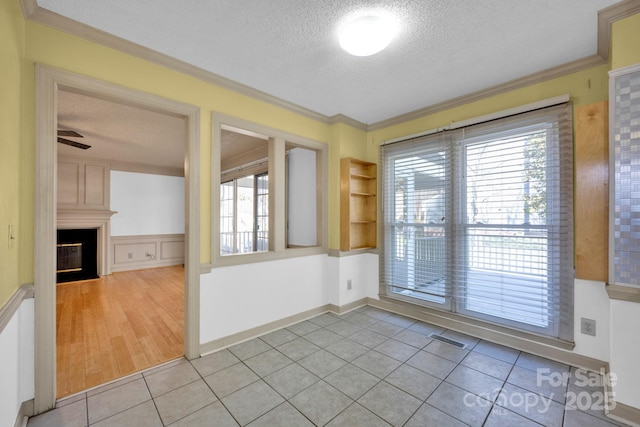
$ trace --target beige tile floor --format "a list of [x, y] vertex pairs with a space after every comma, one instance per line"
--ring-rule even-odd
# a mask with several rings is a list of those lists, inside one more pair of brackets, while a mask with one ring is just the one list
[[[370, 307], [362, 307], [344, 315], [324, 314], [192, 361], [182, 359], [61, 400], [54, 410], [30, 419], [29, 427], [84, 426], [297, 426], [540, 426], [616, 426], [598, 406], [601, 389], [585, 383], [576, 368]], [[467, 344], [465, 349], [430, 338], [432, 332]]]

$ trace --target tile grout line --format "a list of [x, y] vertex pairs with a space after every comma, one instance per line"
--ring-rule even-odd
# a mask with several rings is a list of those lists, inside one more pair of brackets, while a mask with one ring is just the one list
[[155, 398], [151, 392], [150, 388], [145, 375], [141, 375], [144, 382], [152, 402], [162, 425], [165, 426], [165, 422], [162, 418], [156, 403]]
[[[227, 407], [222, 400], [212, 388], [199, 371], [193, 364], [189, 359], [188, 361], [189, 363], [196, 372], [200, 378], [204, 383], [211, 391], [217, 400], [238, 425], [242, 425], [241, 424]], [[205, 405], [204, 407], [197, 410], [191, 413], [186, 415], [179, 420], [181, 420], [208, 406], [209, 405]], [[239, 363], [244, 363], [239, 358]], [[211, 375], [216, 374], [215, 373], [209, 374]], [[174, 423], [178, 421], [177, 419]], [[234, 357], [236, 357], [234, 353]]]
[[[529, 372], [538, 372], [532, 368], [540, 363], [535, 359], [529, 358], [530, 354], [516, 349], [517, 355], [512, 363], [494, 356], [500, 353], [475, 351], [484, 340], [472, 337], [476, 341], [460, 361], [452, 360], [436, 352], [427, 349], [433, 340], [426, 342], [421, 348], [397, 339], [398, 335], [406, 331], [412, 331], [426, 338], [429, 338], [423, 333], [411, 328], [421, 322], [415, 321], [408, 323], [398, 321], [394, 324], [391, 317], [385, 317], [376, 311], [376, 316], [371, 316], [365, 313], [371, 310], [365, 310], [357, 314], [369, 317], [375, 322], [365, 325], [349, 322], [349, 318], [342, 319], [339, 315], [332, 315], [337, 319], [333, 322], [326, 324], [326, 319], [322, 319], [321, 324], [309, 321], [318, 328], [301, 335], [285, 328], [278, 329], [285, 329], [296, 337], [278, 344], [278, 340], [271, 344], [264, 339], [264, 335], [253, 338], [267, 346], [267, 349], [242, 360], [232, 351], [228, 350], [232, 356], [248, 370], [257, 376], [257, 380], [229, 394], [230, 395], [259, 381], [264, 382], [272, 391], [283, 399], [283, 403], [289, 403], [301, 416], [313, 423], [309, 418], [289, 401], [293, 398], [321, 381], [325, 385], [349, 398], [350, 402], [346, 407], [336, 414], [326, 422], [331, 422], [343, 414], [356, 403], [368, 413], [379, 419], [386, 420], [372, 410], [357, 402], [373, 389], [383, 383], [414, 398], [421, 402], [403, 424], [409, 422], [439, 387], [444, 383], [457, 387], [464, 391], [474, 394], [465, 387], [448, 382], [455, 370], [461, 367], [472, 371], [502, 381], [500, 391], [492, 402], [482, 424], [486, 424], [492, 412], [497, 408], [504, 409], [527, 420], [537, 423], [535, 419], [530, 418], [530, 412], [521, 413], [513, 411], [505, 406], [501, 406], [498, 397], [504, 393], [507, 384], [535, 394], [542, 398], [550, 400], [562, 408], [562, 412], [556, 419], [563, 423], [567, 420], [567, 404], [566, 395], [569, 385], [564, 385], [565, 398], [563, 404], [535, 390], [528, 390], [533, 386], [528, 382], [522, 386], [508, 381], [516, 367]], [[265, 380], [266, 377], [294, 365], [320, 378], [311, 385], [298, 392], [289, 400]], [[438, 379], [438, 385], [423, 399], [385, 380], [404, 366], [410, 367]], [[362, 370], [376, 379], [375, 384], [369, 387], [356, 398], [353, 398], [331, 384], [326, 379], [345, 366], [350, 366]], [[453, 368], [441, 379], [407, 363], [413, 357], [420, 352], [424, 352], [434, 356], [440, 357], [454, 364]], [[321, 377], [299, 363], [300, 361], [315, 354], [319, 354], [321, 350], [345, 363], [341, 367]], [[377, 355], [389, 358], [400, 364], [381, 378], [362, 368], [352, 362], [367, 354]], [[249, 366], [246, 362], [251, 359], [272, 350], [290, 362], [290, 363], [264, 376], [260, 375]], [[463, 365], [464, 360], [471, 354], [481, 355], [490, 359], [510, 364], [510, 366], [504, 380], [482, 371], [479, 364], [474, 367]], [[294, 360], [277, 347], [279, 347], [300, 338], [318, 348], [298, 360]], [[366, 351], [350, 361], [326, 349], [332, 345], [342, 341], [347, 341], [360, 346]], [[156, 398], [172, 392], [172, 390], [155, 397], [151, 393], [151, 389], [147, 378], [160, 373], [165, 370], [174, 368], [181, 363], [176, 364], [159, 370], [150, 375], [145, 375], [143, 371], [139, 373], [140, 377], [103, 391], [97, 392], [94, 396], [104, 393], [119, 387], [123, 387], [140, 378], [144, 380], [146, 389], [152, 401], [157, 415], [164, 426], [165, 424], [160, 415], [156, 402]], [[180, 363], [181, 359], [186, 360], [191, 368], [196, 371], [197, 378], [175, 389], [175, 390], [201, 380], [218, 400], [231, 418], [238, 422], [236, 418], [229, 410], [206, 380], [202, 374], [191, 361], [181, 358], [175, 360]], [[338, 336], [337, 341], [320, 346], [305, 338], [305, 337], [315, 332], [324, 330]], [[378, 347], [391, 342], [401, 344], [417, 350], [407, 360], [397, 352], [403, 349], [388, 348], [389, 353], [404, 358], [400, 359], [386, 354]], [[353, 337], [364, 332], [369, 332], [373, 334], [378, 334], [385, 339], [377, 344], [365, 345], [353, 340]], [[328, 328], [342, 321], [359, 328], [354, 332], [348, 335], [344, 335]], [[91, 416], [88, 403], [89, 397], [86, 390], [80, 400], [83, 399], [86, 413], [85, 420], [88, 426]], [[387, 329], [385, 335], [375, 331], [375, 325], [379, 325], [383, 323], [397, 327], [396, 333], [393, 328]], [[608, 420], [590, 412], [583, 411], [578, 408], [578, 412], [587, 417], [608, 422]], [[95, 422], [100, 422], [137, 407], [149, 401], [147, 400], [130, 408], [114, 413], [103, 419]], [[273, 411], [282, 404], [281, 403], [262, 414], [258, 415], [256, 419], [248, 422], [253, 422], [258, 419]], [[206, 405], [193, 411], [174, 422], [181, 420], [203, 409]], [[434, 408], [455, 419], [460, 418], [436, 407]], [[573, 366], [562, 364], [567, 366], [571, 377]], [[229, 368], [229, 366], [212, 373], [211, 375]], [[446, 329], [441, 333], [445, 334], [451, 331]], [[519, 365], [519, 361], [527, 362], [523, 365]], [[538, 368], [543, 367], [542, 363]], [[399, 315], [398, 319], [403, 318]], [[344, 327], [343, 331], [348, 330]], [[159, 368], [155, 367], [150, 370]]]

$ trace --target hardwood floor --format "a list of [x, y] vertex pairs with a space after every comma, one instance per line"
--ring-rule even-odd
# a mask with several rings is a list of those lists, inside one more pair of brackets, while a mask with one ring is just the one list
[[179, 357], [184, 354], [184, 268], [179, 266], [154, 269], [120, 272], [99, 279], [57, 284], [56, 328], [57, 350], [57, 398], [63, 397]]

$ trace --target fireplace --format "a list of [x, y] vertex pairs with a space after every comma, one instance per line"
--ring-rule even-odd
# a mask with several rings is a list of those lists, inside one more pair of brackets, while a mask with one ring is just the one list
[[57, 283], [98, 278], [98, 229], [59, 229], [57, 232]]

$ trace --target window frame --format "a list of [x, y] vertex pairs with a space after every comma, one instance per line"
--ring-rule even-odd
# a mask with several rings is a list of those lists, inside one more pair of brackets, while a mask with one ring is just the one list
[[[213, 268], [237, 265], [328, 253], [328, 145], [323, 143], [228, 115], [215, 112], [212, 115], [211, 186], [211, 258]], [[268, 158], [269, 194], [269, 251], [236, 254], [220, 255], [220, 211], [219, 207], [221, 178], [221, 148], [222, 142], [221, 133], [223, 129], [245, 132], [267, 138], [269, 143]], [[287, 203], [285, 145], [290, 144], [316, 151], [316, 209], [317, 245], [310, 247], [298, 247], [288, 248], [286, 239]]]

